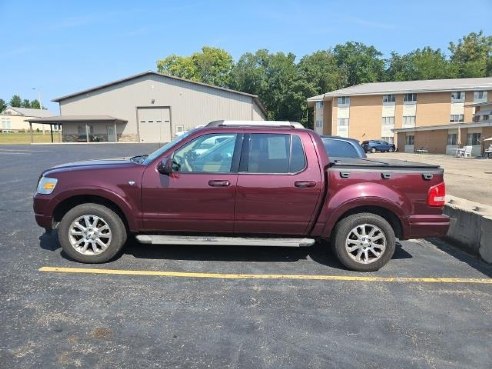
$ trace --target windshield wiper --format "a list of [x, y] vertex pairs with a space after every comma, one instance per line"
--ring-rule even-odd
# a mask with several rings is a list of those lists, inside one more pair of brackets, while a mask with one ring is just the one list
[[140, 164], [144, 162], [143, 161], [149, 156], [146, 154], [144, 155], [137, 155], [133, 157], [130, 158], [130, 161]]

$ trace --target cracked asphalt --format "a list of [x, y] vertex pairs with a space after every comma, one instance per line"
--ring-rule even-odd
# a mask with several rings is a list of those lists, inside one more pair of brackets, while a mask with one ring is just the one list
[[[137, 144], [103, 144], [99, 145], [34, 145], [0, 147], [0, 352], [0, 368], [309, 368], [489, 368], [492, 361], [492, 283], [492, 267], [454, 248], [439, 239], [401, 241], [393, 259], [380, 272], [361, 274], [344, 270], [329, 249], [321, 245], [302, 249], [281, 248], [150, 246], [130, 242], [121, 257], [107, 264], [94, 266], [79, 264], [64, 257], [54, 234], [47, 234], [35, 224], [32, 208], [32, 195], [40, 172], [47, 167], [69, 161], [135, 155], [152, 151], [156, 146]], [[39, 271], [42, 267], [110, 269], [108, 270], [171, 272], [176, 275], [87, 274]], [[367, 280], [250, 279], [240, 278], [243, 274], [268, 275], [305, 275], [389, 278], [383, 281]], [[408, 278], [463, 278], [465, 283], [433, 283], [390, 281], [391, 277]], [[184, 273], [233, 274], [238, 278], [202, 278], [178, 275]]]

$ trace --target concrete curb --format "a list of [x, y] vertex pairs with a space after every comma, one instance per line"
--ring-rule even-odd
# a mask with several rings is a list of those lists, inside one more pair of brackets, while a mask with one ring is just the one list
[[451, 225], [446, 237], [457, 246], [470, 253], [479, 256], [487, 263], [492, 263], [492, 207], [452, 196], [447, 196], [444, 211], [445, 214], [451, 217]]

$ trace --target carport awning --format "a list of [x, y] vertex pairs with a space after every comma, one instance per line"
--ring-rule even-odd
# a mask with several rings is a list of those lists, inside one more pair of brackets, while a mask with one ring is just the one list
[[116, 124], [126, 124], [127, 121], [112, 116], [106, 115], [61, 115], [59, 116], [55, 116], [39, 118], [31, 118], [26, 120], [30, 123], [31, 139], [31, 143], [33, 143], [33, 136], [32, 123], [43, 124], [49, 124], [51, 133], [51, 142], [53, 142], [53, 125], [59, 125], [63, 126], [63, 124], [68, 123], [74, 123], [85, 124], [86, 130], [86, 141], [89, 142], [88, 124], [92, 124], [111, 123], [115, 126], [114, 130], [116, 131]]
[[127, 123], [127, 121], [112, 116], [106, 115], [61, 115], [57, 116], [38, 118], [31, 118], [27, 120], [31, 123], [46, 124], [52, 124], [75, 123], [106, 123], [110, 122], [117, 123]]

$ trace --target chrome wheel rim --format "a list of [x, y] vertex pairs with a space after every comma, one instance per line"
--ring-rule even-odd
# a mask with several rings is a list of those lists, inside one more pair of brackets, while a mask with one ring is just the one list
[[349, 233], [346, 239], [345, 248], [350, 258], [360, 264], [370, 264], [380, 259], [386, 250], [387, 242], [384, 232], [378, 227], [372, 224], [362, 224], [353, 228]]
[[70, 243], [75, 250], [81, 254], [86, 255], [98, 255], [105, 251], [110, 245], [112, 238], [111, 230], [108, 223], [102, 218], [98, 216], [89, 214], [90, 215], [84, 215], [79, 217], [72, 222], [69, 228], [69, 239]]

